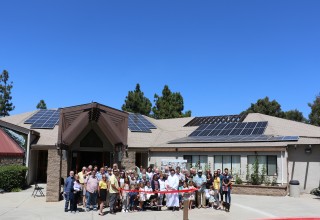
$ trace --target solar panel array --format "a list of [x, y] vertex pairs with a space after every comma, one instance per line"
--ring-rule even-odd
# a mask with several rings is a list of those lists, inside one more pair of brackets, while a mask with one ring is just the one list
[[205, 124], [201, 125], [193, 132], [188, 136], [216, 136], [237, 135], [259, 135], [263, 134], [265, 130], [268, 123], [267, 121], [262, 121], [264, 122], [245, 122], [231, 123], [209, 124]]
[[296, 141], [300, 138], [297, 136], [280, 136], [260, 135], [234, 135], [228, 136], [222, 135], [224, 136], [191, 136], [171, 141], [170, 143], [219, 143], [223, 143], [244, 142], [277, 142], [292, 141]]
[[185, 125], [184, 126], [184, 127], [197, 126], [204, 124], [209, 124], [222, 123], [241, 122], [246, 118], [247, 114], [241, 114], [239, 115], [229, 115], [215, 116], [197, 117], [194, 118]]
[[154, 125], [144, 117], [140, 114], [136, 113], [129, 113], [128, 122], [128, 126], [130, 130], [130, 131], [135, 132], [146, 132], [150, 133], [152, 131], [149, 129], [156, 129], [156, 126]]
[[51, 129], [55, 127], [59, 122], [60, 112], [60, 110], [53, 110], [41, 109], [43, 110], [39, 110], [39, 111], [24, 122], [26, 124], [32, 124], [31, 127], [31, 128], [35, 129], [36, 128], [44, 128]]

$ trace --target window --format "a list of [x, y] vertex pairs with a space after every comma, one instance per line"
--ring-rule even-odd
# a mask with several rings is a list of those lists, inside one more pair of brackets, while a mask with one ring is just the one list
[[254, 161], [255, 163], [256, 158], [258, 159], [259, 167], [259, 172], [261, 173], [264, 166], [265, 166], [267, 175], [270, 176], [272, 176], [276, 174], [277, 172], [277, 156], [271, 155], [266, 156], [262, 155], [257, 156], [253, 155], [254, 156], [248, 156], [248, 165], [250, 175], [252, 172], [252, 168]]
[[190, 169], [192, 167], [196, 167], [205, 170], [208, 162], [208, 157], [205, 155], [184, 155], [184, 160], [187, 160], [187, 169]]
[[230, 172], [231, 173], [236, 174], [240, 174], [241, 172], [240, 160], [240, 156], [238, 155], [217, 155], [215, 156], [214, 157], [214, 170], [221, 169], [222, 171], [226, 168], [228, 168]]

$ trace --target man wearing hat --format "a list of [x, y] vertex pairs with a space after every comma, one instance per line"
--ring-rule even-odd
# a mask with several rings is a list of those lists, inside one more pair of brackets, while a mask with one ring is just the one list
[[206, 177], [203, 173], [201, 169], [199, 169], [197, 175], [193, 177], [193, 180], [195, 184], [198, 189], [196, 192], [197, 201], [197, 205], [199, 209], [202, 205], [203, 208], [206, 208], [206, 199], [205, 195], [206, 181]]

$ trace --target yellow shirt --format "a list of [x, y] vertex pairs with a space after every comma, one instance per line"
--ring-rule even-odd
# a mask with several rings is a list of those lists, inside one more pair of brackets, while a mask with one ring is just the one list
[[79, 178], [79, 182], [82, 184], [84, 184], [84, 173], [82, 171], [78, 173]]
[[220, 188], [220, 178], [218, 177], [214, 179], [213, 183], [213, 187], [215, 190], [219, 190]]
[[118, 193], [118, 190], [115, 190], [112, 186], [113, 183], [117, 189], [119, 186], [118, 181], [115, 175], [114, 174], [110, 177], [110, 181], [109, 179], [110, 183], [109, 192], [112, 193]]
[[107, 189], [107, 185], [108, 183], [102, 180], [100, 182], [99, 180], [99, 185], [100, 189]]

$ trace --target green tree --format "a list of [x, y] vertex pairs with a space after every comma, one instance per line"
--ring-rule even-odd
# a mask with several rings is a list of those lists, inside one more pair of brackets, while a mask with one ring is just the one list
[[296, 109], [295, 110], [291, 110], [284, 112], [284, 118], [287, 119], [299, 122], [306, 122], [306, 120], [303, 116], [302, 112], [301, 112]]
[[258, 99], [256, 103], [251, 103], [251, 105], [248, 109], [241, 113], [260, 113], [272, 116], [280, 117], [282, 118], [284, 117], [284, 113], [281, 109], [281, 105], [275, 100], [270, 101], [268, 96], [263, 99]]
[[182, 95], [178, 92], [171, 92], [168, 86], [166, 85], [165, 85], [163, 90], [162, 91], [162, 96], [155, 94], [154, 97], [155, 106], [152, 109], [154, 115], [153, 116], [154, 118], [159, 119], [177, 118], [186, 117], [190, 117], [191, 115], [191, 111], [186, 111], [185, 113], [181, 112], [184, 110], [184, 103]]
[[134, 91], [130, 91], [128, 92], [128, 96], [126, 96], [125, 102], [122, 106], [122, 110], [125, 111], [136, 113], [139, 113], [145, 115], [149, 115], [151, 111], [151, 107], [152, 105], [150, 100], [143, 95], [145, 94], [141, 91], [140, 86], [139, 84], [136, 84], [136, 87]]
[[314, 103], [308, 103], [308, 105], [311, 109], [311, 113], [309, 115], [309, 120], [310, 124], [318, 126], [320, 126], [320, 93], [313, 102]]
[[8, 71], [4, 70], [0, 76], [0, 116], [9, 116], [9, 112], [13, 110], [14, 110], [15, 107], [11, 101], [12, 97], [11, 94], [11, 90], [13, 86], [13, 82], [8, 83], [9, 78], [9, 74]]
[[44, 100], [40, 100], [36, 107], [38, 109], [47, 109], [47, 106]]

